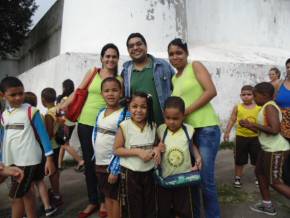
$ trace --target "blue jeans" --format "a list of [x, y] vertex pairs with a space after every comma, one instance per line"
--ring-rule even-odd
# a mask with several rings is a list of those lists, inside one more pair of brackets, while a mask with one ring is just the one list
[[[194, 138], [195, 143], [199, 146], [199, 148], [203, 161], [202, 169], [200, 173], [201, 173], [201, 190], [203, 197], [203, 202], [205, 213], [206, 218], [219, 218], [221, 217], [220, 213], [220, 209], [218, 201], [217, 189], [216, 188], [214, 172], [215, 168], [215, 161], [217, 153], [219, 148], [221, 134], [219, 126], [209, 126], [211, 127], [197, 128], [196, 130]], [[195, 217], [200, 217], [200, 200], [198, 187], [193, 187], [194, 199]]]

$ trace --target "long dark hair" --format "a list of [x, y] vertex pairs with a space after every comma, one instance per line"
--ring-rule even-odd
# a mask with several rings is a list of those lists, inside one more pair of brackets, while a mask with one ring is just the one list
[[145, 98], [146, 99], [147, 109], [147, 121], [149, 124], [152, 130], [153, 126], [154, 115], [153, 110], [153, 100], [151, 95], [144, 92], [136, 91], [129, 100], [128, 103], [130, 104], [133, 99], [137, 97]]
[[72, 80], [71, 79], [67, 79], [65, 80], [64, 80], [62, 84], [63, 88], [63, 93], [57, 97], [57, 103], [61, 102], [62, 98], [70, 96], [70, 94], [74, 92], [74, 84]]
[[[119, 52], [118, 48], [115, 44], [111, 43], [107, 43], [109, 44], [104, 45], [101, 51], [101, 59], [104, 57], [105, 53], [108, 49], [112, 49], [116, 51], [118, 59], [120, 55]], [[114, 72], [114, 76], [117, 76], [118, 70], [118, 65], [117, 65]]]

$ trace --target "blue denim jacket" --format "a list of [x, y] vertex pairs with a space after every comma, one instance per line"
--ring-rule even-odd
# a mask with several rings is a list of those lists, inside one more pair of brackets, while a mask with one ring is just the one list
[[[171, 96], [172, 90], [172, 85], [171, 81], [172, 77], [175, 73], [173, 69], [168, 62], [162, 59], [156, 58], [155, 58], [151, 55], [147, 54], [153, 61], [153, 71], [154, 81], [160, 105], [162, 110], [163, 110], [165, 100], [170, 96]], [[128, 61], [124, 63], [123, 68], [121, 75], [122, 75], [124, 82], [125, 94], [126, 98], [131, 96], [130, 90], [131, 92], [131, 76], [133, 68], [133, 61]]]

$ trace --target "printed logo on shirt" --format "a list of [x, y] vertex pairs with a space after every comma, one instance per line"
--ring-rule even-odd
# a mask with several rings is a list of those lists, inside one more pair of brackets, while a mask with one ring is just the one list
[[172, 149], [168, 152], [168, 154], [166, 158], [168, 163], [173, 167], [180, 167], [184, 162], [184, 155], [182, 151], [176, 148]]

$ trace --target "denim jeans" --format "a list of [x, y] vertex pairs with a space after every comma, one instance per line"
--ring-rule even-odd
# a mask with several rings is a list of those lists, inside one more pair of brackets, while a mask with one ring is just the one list
[[[197, 128], [195, 134], [194, 139], [195, 143], [199, 146], [199, 148], [203, 161], [202, 169], [200, 173], [201, 173], [201, 190], [203, 198], [203, 204], [205, 211], [205, 218], [221, 218], [220, 211], [220, 207], [219, 207], [217, 191], [215, 181], [215, 161], [216, 157], [219, 147], [221, 134], [218, 126], [211, 126], [209, 127]], [[199, 191], [197, 187], [193, 187], [194, 199], [195, 217], [200, 217], [200, 202]]]

